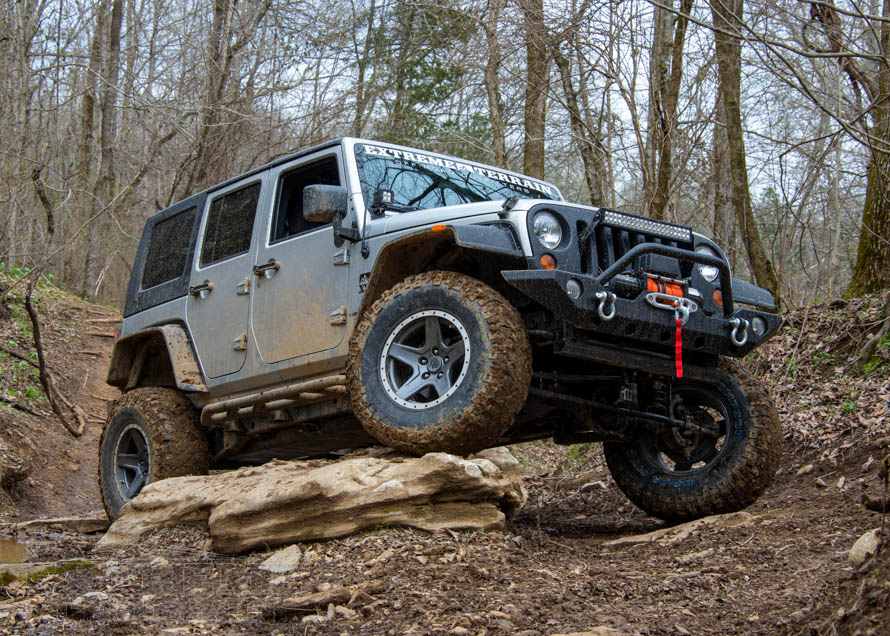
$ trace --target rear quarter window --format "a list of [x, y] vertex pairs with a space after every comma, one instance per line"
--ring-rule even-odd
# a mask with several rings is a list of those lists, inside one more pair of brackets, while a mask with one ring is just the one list
[[155, 224], [152, 228], [140, 285], [142, 289], [147, 289], [182, 276], [187, 263], [189, 253], [191, 234], [197, 208], [193, 206]]

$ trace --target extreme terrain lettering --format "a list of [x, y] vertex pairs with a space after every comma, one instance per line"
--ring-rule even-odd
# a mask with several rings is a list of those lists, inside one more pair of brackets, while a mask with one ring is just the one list
[[536, 182], [526, 178], [522, 178], [480, 166], [431, 156], [414, 152], [378, 146], [363, 145], [366, 154], [388, 158], [393, 158], [414, 163], [429, 165], [461, 172], [473, 173], [511, 185], [515, 185], [540, 192], [549, 196], [553, 196], [553, 189], [548, 185]]

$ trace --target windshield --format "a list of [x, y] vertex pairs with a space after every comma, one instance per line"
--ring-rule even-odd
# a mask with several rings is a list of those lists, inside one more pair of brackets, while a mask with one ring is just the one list
[[507, 173], [484, 166], [418, 152], [368, 144], [356, 144], [355, 154], [363, 195], [367, 206], [372, 207], [376, 192], [386, 190], [393, 192], [392, 205], [385, 205], [387, 210], [408, 211], [475, 202], [506, 199], [510, 197], [559, 200], [561, 194], [551, 185], [524, 177]]

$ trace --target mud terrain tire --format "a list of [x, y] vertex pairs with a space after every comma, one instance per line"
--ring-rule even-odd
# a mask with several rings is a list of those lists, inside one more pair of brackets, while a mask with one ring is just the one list
[[411, 276], [384, 293], [360, 320], [350, 344], [347, 380], [352, 409], [368, 433], [385, 445], [413, 454], [440, 451], [464, 455], [492, 446], [513, 421], [525, 400], [531, 376], [531, 352], [523, 321], [514, 307], [491, 287], [465, 275], [439, 270]]
[[99, 465], [99, 485], [104, 507], [110, 519], [116, 519], [122, 507], [139, 492], [145, 484], [172, 477], [207, 473], [209, 468], [209, 452], [206, 438], [198, 424], [198, 414], [188, 399], [173, 389], [154, 387], [138, 388], [126, 393], [116, 400], [112, 413], [101, 435]]
[[604, 451], [608, 466], [618, 486], [631, 501], [649, 514], [669, 521], [676, 522], [741, 510], [754, 502], [770, 483], [777, 469], [781, 451], [782, 437], [778, 415], [773, 402], [758, 380], [740, 366], [727, 360], [721, 360], [718, 367], [710, 371], [712, 383], [677, 379], [673, 386], [673, 396], [680, 396], [689, 408], [688, 414], [699, 425], [719, 427], [723, 435], [710, 449], [697, 443], [698, 460], [694, 465], [678, 454], [671, 432], [643, 431], [641, 437], [633, 442], [604, 444]]

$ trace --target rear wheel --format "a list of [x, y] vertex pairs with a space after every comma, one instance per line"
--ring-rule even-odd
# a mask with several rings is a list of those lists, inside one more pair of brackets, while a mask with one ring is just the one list
[[358, 419], [371, 435], [388, 446], [416, 454], [437, 451], [467, 454], [493, 445], [512, 422], [524, 402], [531, 376], [530, 348], [521, 317], [513, 306], [490, 286], [458, 273], [435, 271], [410, 277], [384, 293], [361, 319], [351, 343], [348, 376], [350, 400]]
[[670, 415], [691, 425], [686, 431], [671, 427], [643, 430], [635, 441], [624, 443], [608, 443], [604, 445], [606, 460], [617, 485], [635, 504], [650, 514], [671, 521], [682, 521], [709, 515], [737, 511], [753, 503], [772, 480], [778, 465], [782, 440], [779, 420], [774, 404], [758, 380], [740, 366], [723, 360], [711, 373], [713, 382], [682, 380], [673, 383]]
[[198, 414], [190, 402], [175, 390], [157, 387], [137, 388], [125, 394], [116, 401], [112, 414], [104, 429], [100, 440], [99, 483], [104, 506], [110, 519], [117, 519], [122, 507], [139, 493], [147, 483], [171, 477], [207, 473], [209, 465], [209, 453], [206, 439], [198, 424]]

